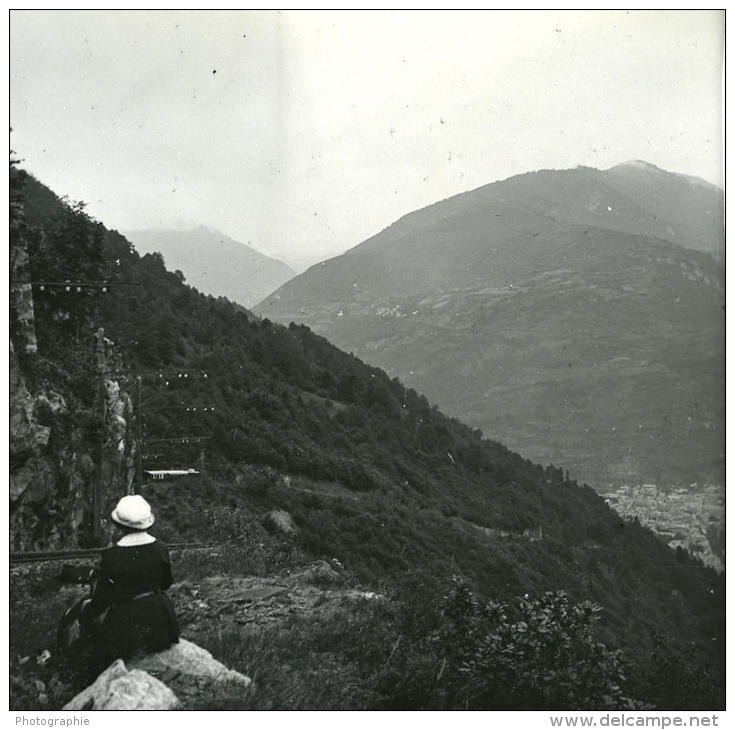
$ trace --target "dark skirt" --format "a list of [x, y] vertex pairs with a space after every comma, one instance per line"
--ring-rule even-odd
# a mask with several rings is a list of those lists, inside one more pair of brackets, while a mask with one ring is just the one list
[[106, 666], [118, 657], [127, 660], [137, 656], [165, 650], [179, 641], [179, 625], [171, 601], [165, 593], [158, 592], [149, 596], [113, 605], [105, 617], [100, 628], [100, 650], [99, 661]]

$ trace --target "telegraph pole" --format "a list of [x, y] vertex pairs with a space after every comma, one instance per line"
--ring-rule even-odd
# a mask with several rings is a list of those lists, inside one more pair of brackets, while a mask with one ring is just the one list
[[98, 328], [96, 347], [100, 399], [101, 403], [101, 421], [99, 462], [98, 475], [93, 485], [92, 501], [93, 539], [95, 546], [101, 546], [102, 537], [101, 522], [101, 504], [103, 488], [103, 477], [104, 455], [107, 403], [105, 382], [106, 364], [104, 333], [104, 328]]
[[135, 472], [134, 492], [138, 494], [142, 493], [143, 477], [142, 478], [143, 471], [142, 466], [143, 434], [142, 403], [142, 376], [138, 375], [136, 379], [136, 401], [135, 412], [136, 434]]

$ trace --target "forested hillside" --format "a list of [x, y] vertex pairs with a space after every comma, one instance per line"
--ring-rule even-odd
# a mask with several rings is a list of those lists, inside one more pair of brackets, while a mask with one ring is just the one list
[[[28, 264], [14, 267], [14, 305], [11, 311], [11, 542], [16, 550], [90, 544], [93, 534], [89, 496], [94, 482], [103, 477], [103, 514], [126, 489], [141, 488], [154, 504], [161, 536], [217, 542], [276, 508], [291, 514], [296, 527], [295, 548], [313, 557], [339, 560], [362, 584], [387, 591], [413, 584], [434, 598], [452, 575], [462, 574], [477, 594], [498, 601], [563, 589], [574, 601], [590, 600], [602, 606], [600, 634], [609, 644], [625, 649], [635, 666], [650, 672], [650, 656], [665, 649], [673, 657], [690, 650], [692, 667], [707, 661], [714, 675], [707, 688], [720, 697], [724, 631], [724, 580], [680, 551], [674, 552], [637, 523], [624, 521], [590, 488], [576, 483], [554, 465], [535, 465], [436, 409], [423, 395], [343, 352], [301, 325], [281, 326], [186, 286], [154, 253], [141, 256], [123, 236], [88, 218], [82, 207], [63, 204], [33, 178], [15, 170], [11, 178], [13, 195], [11, 248], [28, 253]], [[136, 484], [136, 460], [143, 457], [152, 468], [197, 467], [203, 474], [175, 485]], [[464, 606], [474, 623], [486, 621], [477, 604]]]

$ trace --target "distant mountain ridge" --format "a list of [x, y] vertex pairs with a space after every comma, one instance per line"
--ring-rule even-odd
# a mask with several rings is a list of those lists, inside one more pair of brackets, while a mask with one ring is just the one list
[[680, 483], [724, 479], [724, 249], [722, 192], [714, 186], [637, 161], [600, 171], [592, 168], [526, 173], [452, 197], [407, 215], [343, 255], [321, 263], [283, 286], [254, 309], [276, 321], [302, 323], [428, 396], [442, 408], [536, 461], [559, 464], [596, 486], [629, 482]]
[[283, 262], [260, 253], [249, 246], [205, 226], [201, 226], [188, 231], [158, 230], [151, 229], [126, 232], [126, 236], [144, 253], [160, 252], [169, 268], [181, 270], [190, 284], [204, 293], [224, 297], [247, 307], [254, 305], [294, 275], [293, 270]]

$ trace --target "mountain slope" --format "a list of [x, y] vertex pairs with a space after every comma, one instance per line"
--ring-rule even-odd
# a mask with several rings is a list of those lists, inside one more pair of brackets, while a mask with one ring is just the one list
[[720, 189], [698, 178], [682, 175], [674, 175], [642, 161], [633, 161], [613, 167], [603, 173], [608, 184], [655, 215], [657, 220], [666, 221], [667, 228], [663, 237], [687, 248], [691, 248], [709, 253], [720, 263], [724, 263], [725, 250], [724, 229], [724, 199]]
[[[722, 481], [724, 458], [724, 271], [709, 254], [676, 245], [694, 230], [706, 233], [719, 191], [701, 184], [706, 204], [694, 195], [673, 222], [661, 217], [665, 204], [647, 205], [647, 200], [664, 200], [668, 190], [693, 184], [656, 169], [649, 175], [650, 194], [631, 196], [646, 168], [626, 165], [603, 172], [586, 168], [525, 174], [451, 198], [410, 214], [340, 257], [328, 260], [293, 279], [255, 308], [256, 312], [281, 322], [298, 321], [427, 395], [443, 409], [537, 461], [559, 465], [601, 489], [606, 483]], [[694, 246], [719, 245], [704, 234], [686, 241]], [[659, 177], [668, 185], [656, 188]]]
[[[21, 336], [13, 336], [11, 408], [15, 432], [11, 444], [11, 542], [14, 549], [38, 549], [89, 544], [93, 524], [89, 497], [95, 484], [102, 484], [102, 515], [136, 482], [135, 461], [139, 455], [162, 467], [198, 465], [206, 475], [170, 486], [147, 481], [138, 486], [155, 505], [158, 533], [169, 540], [241, 541], [242, 551], [229, 557], [227, 544], [220, 550], [233, 575], [256, 569], [264, 546], [262, 518], [276, 510], [288, 512], [296, 529], [292, 537], [278, 544], [280, 566], [287, 567], [293, 551], [338, 562], [374, 591], [420, 586], [425, 595], [436, 596], [441, 584], [457, 572], [465, 575], [480, 594], [497, 599], [564, 589], [575, 600], [591, 599], [605, 608], [600, 629], [606, 642], [626, 649], [635, 667], [645, 667], [660, 639], [680, 651], [692, 641], [697, 660], [708, 659], [718, 672], [722, 661], [724, 580], [680, 551], [674, 552], [636, 521], [624, 522], [593, 490], [578, 485], [557, 468], [537, 466], [432, 407], [424, 396], [333, 346], [303, 326], [254, 321], [228, 301], [205, 296], [184, 284], [155, 253], [141, 256], [126, 239], [56, 201], [41, 228], [33, 217], [15, 218], [11, 246], [28, 250], [32, 282], [63, 282], [80, 255], [87, 264], [82, 274], [90, 281], [107, 281], [104, 288], [33, 286], [33, 318], [25, 320], [36, 329], [37, 350], [23, 348]], [[208, 564], [197, 563], [200, 577]], [[93, 337], [103, 327], [104, 340]]]
[[285, 263], [259, 253], [250, 247], [204, 226], [188, 231], [146, 230], [125, 232], [128, 238], [143, 253], [160, 252], [169, 268], [181, 270], [189, 283], [207, 294], [222, 296], [248, 307], [258, 302], [295, 274]]

